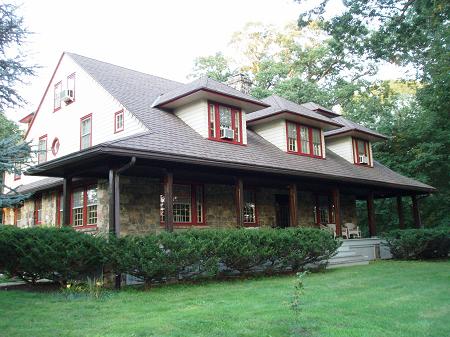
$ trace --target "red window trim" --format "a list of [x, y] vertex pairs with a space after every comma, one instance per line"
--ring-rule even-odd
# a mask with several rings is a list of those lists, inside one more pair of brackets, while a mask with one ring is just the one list
[[[124, 111], [123, 109], [118, 111], [114, 114], [114, 133], [118, 133], [124, 131], [124, 122], [125, 120], [124, 115]], [[122, 114], [122, 128], [120, 129], [117, 128], [117, 116], [120, 114]]]
[[[208, 139], [215, 141], [223, 142], [233, 144], [242, 145], [246, 145], [243, 143], [242, 116], [242, 110], [237, 107], [225, 104], [212, 101], [207, 101], [208, 121]], [[220, 123], [219, 110], [219, 106], [227, 107], [231, 109], [232, 119], [232, 129], [234, 130], [236, 129], [235, 120], [235, 115], [236, 111], [239, 112], [239, 132], [240, 142], [236, 141], [236, 139], [230, 140], [220, 138]], [[210, 105], [215, 105], [215, 122], [214, 126], [215, 128], [215, 137], [211, 137], [210, 130], [211, 118]]]
[[[244, 227], [258, 227], [260, 226], [259, 222], [258, 211], [256, 196], [257, 194], [255, 189], [253, 188], [244, 188], [244, 196], [246, 191], [252, 193], [255, 204], [255, 221], [253, 222], [246, 222], [244, 217]], [[245, 197], [244, 199], [244, 208], [245, 206]]]
[[[206, 218], [205, 195], [205, 191], [204, 184], [187, 182], [180, 182], [176, 181], [178, 182], [174, 182], [174, 185], [185, 185], [183, 186], [189, 185], [191, 189], [191, 222], [175, 222], [174, 220], [174, 225], [181, 227], [184, 226], [206, 226], [207, 224]], [[202, 205], [203, 213], [203, 221], [198, 223], [197, 218], [196, 187], [202, 186], [202, 197], [203, 201]], [[164, 227], [165, 221], [160, 220], [160, 225]]]
[[[35, 225], [39, 225], [42, 224], [42, 195], [40, 195], [35, 199], [34, 204], [34, 223]], [[38, 210], [37, 206], [39, 200], [40, 201], [41, 211], [41, 221], [38, 220]]]
[[[324, 159], [323, 147], [322, 138], [322, 130], [318, 128], [313, 127], [298, 123], [286, 120], [285, 122], [286, 132], [286, 145], [287, 153], [298, 155], [311, 157], [313, 158]], [[288, 124], [291, 123], [296, 126], [297, 146], [297, 151], [293, 151], [289, 150], [289, 143]], [[301, 137], [300, 128], [304, 127], [308, 129], [309, 143], [310, 154], [301, 152]], [[314, 148], [313, 142], [313, 138], [312, 131], [314, 129], [320, 131], [320, 146], [321, 156], [314, 155], [313, 146]]]
[[[360, 138], [352, 137], [352, 147], [354, 163], [356, 165], [364, 167], [372, 167], [372, 157], [370, 153], [370, 145], [369, 141]], [[359, 154], [358, 141], [360, 141], [364, 142], [364, 154], [367, 156], [368, 160], [368, 164], [364, 164], [359, 162]]]
[[92, 145], [93, 126], [92, 114], [92, 113], [80, 118], [80, 150], [84, 150], [82, 148], [82, 122], [87, 119], [89, 119], [91, 120], [90, 125], [91, 128], [90, 133], [90, 138], [89, 147], [93, 146]]
[[[55, 112], [61, 109], [61, 96], [60, 98], [62, 87], [62, 81], [58, 81], [54, 86], [54, 98], [53, 96], [54, 104], [54, 108], [53, 112]], [[56, 106], [55, 103], [55, 98], [58, 93], [59, 97], [59, 106]], [[59, 90], [57, 94], [57, 91], [56, 91], [59, 86]]]
[[[43, 135], [44, 136], [39, 137], [38, 146], [38, 164], [43, 163], [47, 161], [47, 153], [48, 143], [47, 134]], [[43, 161], [39, 161], [40, 151], [39, 147], [40, 141], [43, 139], [45, 139], [45, 159]]]
[[76, 82], [76, 72], [73, 73], [67, 76], [66, 81], [66, 88], [69, 89], [68, 82], [69, 84], [69, 79], [73, 78], [73, 84], [74, 82], [73, 91], [73, 100], [71, 102], [67, 103], [66, 102], [66, 106], [71, 104], [75, 102], [76, 98], [76, 88], [75, 90]]
[[[87, 224], [87, 190], [88, 190], [93, 187], [97, 187], [97, 184], [87, 184], [89, 185], [84, 185], [75, 187], [71, 190], [70, 197], [70, 224], [74, 229], [93, 228], [97, 228], [97, 224]], [[77, 226], [76, 227], [73, 223], [73, 195], [74, 191], [79, 190], [83, 190], [83, 210], [82, 208], [83, 225]], [[97, 222], [98, 220], [98, 214], [97, 215]], [[97, 211], [98, 213], [98, 208], [97, 207]]]

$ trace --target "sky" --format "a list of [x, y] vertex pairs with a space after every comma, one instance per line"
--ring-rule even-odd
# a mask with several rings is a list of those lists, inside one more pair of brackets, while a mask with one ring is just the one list
[[[33, 33], [25, 47], [29, 62], [40, 66], [35, 77], [29, 80], [30, 84], [19, 88], [21, 95], [29, 102], [24, 108], [7, 111], [8, 117], [16, 121], [36, 109], [47, 84], [62, 52], [67, 51], [90, 57], [147, 73], [183, 82], [187, 82], [187, 76], [192, 70], [194, 59], [199, 56], [210, 55], [226, 48], [233, 33], [240, 30], [248, 22], [262, 22], [283, 27], [287, 22], [296, 20], [303, 6], [291, 0], [188, 0], [130, 0], [124, 1], [108, 0], [22, 0], [16, 2], [21, 5], [19, 12], [24, 18], [25, 26]], [[339, 0], [332, 4], [331, 12], [339, 10]], [[385, 74], [393, 74], [388, 68]]]

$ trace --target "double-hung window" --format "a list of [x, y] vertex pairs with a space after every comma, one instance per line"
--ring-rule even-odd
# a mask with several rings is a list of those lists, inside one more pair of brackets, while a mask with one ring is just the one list
[[115, 133], [119, 132], [124, 130], [124, 112], [125, 111], [121, 110], [115, 113], [114, 130]]
[[38, 149], [38, 164], [45, 162], [46, 162], [47, 158], [47, 135], [45, 135], [39, 138]]
[[369, 147], [370, 146], [369, 142], [361, 139], [353, 138], [353, 143], [354, 163], [360, 165], [370, 166], [371, 164], [370, 152]]
[[322, 139], [321, 130], [316, 128], [307, 126], [292, 122], [287, 122], [287, 148], [289, 153], [293, 153], [310, 156], [312, 157], [323, 158], [322, 147]]
[[81, 117], [80, 128], [80, 149], [82, 150], [88, 148], [92, 145], [92, 115], [88, 115], [82, 118]]
[[244, 224], [249, 225], [257, 225], [256, 210], [255, 195], [255, 191], [251, 190], [244, 190]]
[[80, 188], [74, 190], [72, 194], [72, 225], [76, 227], [85, 226], [95, 226], [97, 223], [97, 204], [98, 206], [97, 187], [95, 186], [88, 187], [84, 187]]
[[240, 109], [224, 105], [218, 103], [208, 102], [208, 118], [209, 138], [211, 139], [239, 144], [242, 144], [242, 114]]
[[[188, 185], [182, 184], [173, 184], [173, 215], [174, 223], [179, 224], [204, 224], [203, 185], [189, 184]], [[162, 192], [160, 195], [160, 219], [161, 223], [165, 223], [165, 197]]]
[[61, 98], [62, 86], [62, 82], [60, 81], [54, 85], [54, 112], [60, 109], [61, 107]]

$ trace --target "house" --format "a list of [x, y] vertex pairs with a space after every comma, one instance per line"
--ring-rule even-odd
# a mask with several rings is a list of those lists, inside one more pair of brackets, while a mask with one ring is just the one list
[[56, 226], [69, 225], [79, 230], [94, 233], [138, 234], [192, 227], [271, 227], [336, 225], [336, 234], [340, 236], [342, 224], [349, 222], [356, 224], [356, 200], [367, 200], [370, 236], [376, 236], [374, 198], [398, 198], [399, 226], [404, 227], [402, 197], [412, 198], [415, 226], [421, 226], [417, 199], [434, 191], [432, 187], [394, 172], [376, 161], [372, 152], [372, 143], [387, 139], [383, 135], [352, 122], [326, 108], [311, 102], [300, 105], [277, 96], [260, 100], [234, 88], [206, 77], [185, 84], [131, 70], [71, 53], [63, 53], [35, 112], [21, 120], [29, 126], [25, 138], [38, 148], [34, 166], [21, 175], [6, 175], [6, 183], [24, 193], [32, 193], [30, 198], [13, 209], [4, 209], [4, 223], [22, 227], [42, 224]]

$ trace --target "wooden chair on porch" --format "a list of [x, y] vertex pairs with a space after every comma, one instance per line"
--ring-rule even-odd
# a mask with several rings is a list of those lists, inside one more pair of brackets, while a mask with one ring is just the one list
[[333, 234], [333, 237], [336, 238], [336, 224], [329, 223], [331, 224], [322, 225], [321, 223], [320, 228], [320, 229], [328, 231]]
[[359, 227], [352, 223], [345, 223], [343, 226], [343, 233], [345, 228], [347, 234], [347, 238], [349, 239], [353, 237], [354, 238], [361, 238], [361, 232], [359, 228]]

